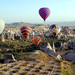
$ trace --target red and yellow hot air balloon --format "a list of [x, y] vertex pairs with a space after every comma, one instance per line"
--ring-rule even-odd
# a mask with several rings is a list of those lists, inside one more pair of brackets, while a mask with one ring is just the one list
[[27, 26], [23, 26], [21, 29], [21, 33], [23, 34], [26, 39], [27, 39], [28, 35], [30, 34], [32, 29], [31, 28]]
[[38, 36], [37, 36], [32, 39], [32, 40], [35, 45], [37, 45], [41, 42], [41, 38]]

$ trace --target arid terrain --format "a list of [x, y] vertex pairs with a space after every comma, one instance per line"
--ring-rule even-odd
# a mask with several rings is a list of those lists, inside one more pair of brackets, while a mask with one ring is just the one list
[[[74, 61], [75, 61], [75, 60], [72, 60], [72, 57], [71, 58], [67, 58], [68, 56], [66, 55], [70, 53], [74, 54], [72, 55], [73, 57], [75, 55], [74, 53], [75, 45], [73, 40], [75, 40], [72, 33], [73, 33], [72, 29], [69, 29], [69, 27], [62, 27], [62, 29], [59, 35], [55, 38], [53, 38], [51, 34], [48, 32], [49, 28], [44, 26], [37, 26], [35, 27], [36, 26], [32, 27], [32, 31], [30, 35], [29, 35], [27, 39], [26, 40], [22, 34], [21, 35], [20, 28], [5, 28], [5, 30], [3, 32], [0, 36], [0, 75], [75, 75], [75, 71], [74, 73], [75, 68], [73, 67], [75, 67], [75, 63], [71, 61]], [[37, 46], [32, 42], [32, 38], [36, 35], [39, 36], [40, 36], [42, 40], [41, 41]], [[33, 34], [34, 32], [35, 34], [34, 36]], [[63, 58], [64, 57], [66, 58]], [[70, 60], [67, 60], [68, 59]]]

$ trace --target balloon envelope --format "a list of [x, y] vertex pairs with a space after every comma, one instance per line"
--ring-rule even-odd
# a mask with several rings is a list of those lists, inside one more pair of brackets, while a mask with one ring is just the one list
[[41, 42], [41, 38], [37, 36], [38, 37], [34, 37], [32, 40], [35, 45], [37, 45]]
[[44, 8], [40, 8], [39, 11], [39, 15], [43, 18], [44, 22], [48, 17], [50, 14], [50, 9], [46, 7]]
[[30, 34], [32, 29], [31, 28], [27, 26], [23, 26], [21, 29], [21, 33], [23, 34], [26, 39], [27, 39], [28, 35]]
[[5, 27], [5, 25], [4, 21], [0, 18], [0, 35], [2, 33]]
[[50, 32], [55, 32], [59, 33], [61, 29], [60, 26], [59, 26], [55, 24], [54, 24], [49, 27], [50, 31], [49, 29]]
[[48, 28], [51, 30], [49, 30], [54, 37], [57, 36], [61, 29], [60, 26], [59, 26], [55, 24], [52, 25]]

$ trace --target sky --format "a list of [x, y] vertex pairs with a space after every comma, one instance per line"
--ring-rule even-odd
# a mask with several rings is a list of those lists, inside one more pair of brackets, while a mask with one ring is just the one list
[[1, 18], [3, 19], [5, 23], [19, 22], [34, 23], [44, 23], [44, 20], [40, 17], [39, 13], [39, 9], [43, 7], [48, 7], [50, 10], [50, 14], [48, 18], [47, 17], [46, 22], [58, 22], [69, 21], [67, 22], [71, 21], [75, 21], [75, 0], [0, 0], [0, 18]]

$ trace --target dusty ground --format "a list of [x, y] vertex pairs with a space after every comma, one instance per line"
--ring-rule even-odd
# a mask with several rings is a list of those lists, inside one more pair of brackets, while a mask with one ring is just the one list
[[[21, 73], [26, 72], [28, 73], [24, 75], [57, 75], [55, 74], [61, 75], [61, 73], [56, 71], [61, 70], [60, 67], [61, 67], [59, 63], [55, 61], [51, 60], [51, 61], [45, 63], [37, 61], [18, 61], [13, 63], [5, 64], [0, 64], [0, 75], [22, 75], [21, 74]], [[18, 72], [14, 73], [13, 72], [14, 70], [18, 70]], [[48, 71], [48, 69], [52, 69], [52, 71]], [[40, 65], [42, 67], [43, 68], [39, 69]], [[36, 72], [36, 70], [39, 70], [39, 72]], [[34, 67], [31, 68], [31, 66], [33, 66], [34, 64]], [[7, 71], [4, 70], [7, 69]], [[30, 71], [26, 71], [29, 70], [30, 69]], [[13, 74], [11, 74], [11, 73], [12, 73]]]

